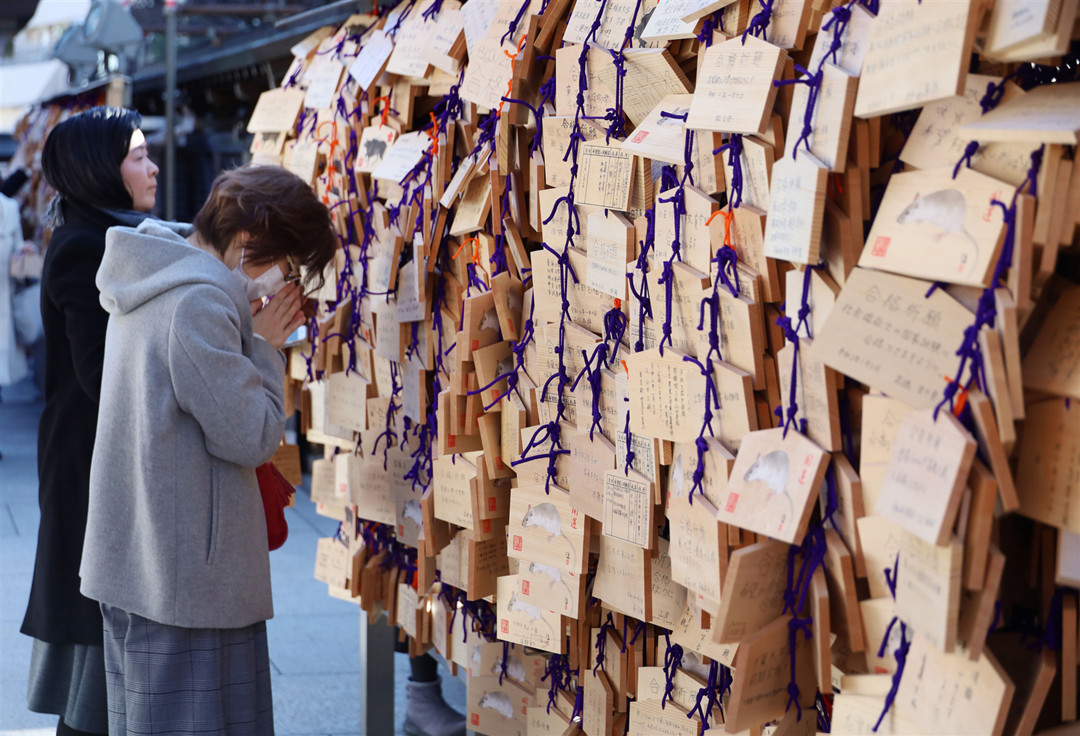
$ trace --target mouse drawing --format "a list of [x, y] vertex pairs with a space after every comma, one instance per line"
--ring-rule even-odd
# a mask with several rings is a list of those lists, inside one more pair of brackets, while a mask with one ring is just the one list
[[570, 567], [577, 569], [576, 551], [572, 542], [562, 531], [562, 521], [558, 509], [549, 501], [535, 506], [530, 505], [523, 516], [521, 524], [524, 528], [539, 527], [548, 533], [548, 543], [556, 536], [561, 537], [566, 541], [573, 553], [573, 561]]
[[[505, 674], [515, 680], [521, 682], [525, 682], [527, 676], [524, 665], [518, 657], [508, 656], [505, 660]], [[502, 662], [496, 661], [492, 666], [491, 674], [497, 676], [502, 674]]]
[[365, 157], [370, 158], [376, 158], [380, 160], [384, 157], [387, 146], [387, 142], [380, 140], [370, 140], [364, 141], [365, 153]]
[[516, 591], [511, 597], [507, 604], [507, 611], [512, 613], [521, 612], [530, 618], [534, 623], [539, 622], [544, 624], [552, 635], [554, 633], [551, 629], [550, 625], [543, 617], [543, 612], [539, 606], [524, 601], [518, 598]]
[[499, 331], [500, 327], [496, 311], [492, 308], [485, 312], [479, 326], [480, 331], [489, 330]]
[[479, 701], [479, 707], [489, 709], [498, 713], [507, 719], [513, 719], [513, 704], [510, 698], [506, 693], [495, 691], [495, 692], [484, 692]]
[[684, 650], [680, 666], [685, 671], [703, 678], [707, 679], [710, 672], [710, 666], [703, 663], [695, 652]]
[[568, 595], [572, 598], [572, 592], [570, 588], [563, 579], [562, 571], [552, 566], [540, 564], [535, 562], [530, 564], [529, 571], [542, 574], [546, 576], [550, 579], [549, 587], [553, 586], [555, 582], [560, 582], [566, 590]]
[[684, 494], [684, 483], [683, 464], [682, 453], [676, 454], [671, 467], [669, 487], [669, 498], [681, 498]]
[[759, 481], [763, 483], [769, 488], [769, 492], [766, 496], [766, 502], [776, 496], [783, 496], [787, 501], [790, 510], [787, 519], [793, 518], [793, 503], [787, 491], [787, 485], [789, 470], [789, 459], [787, 453], [782, 450], [774, 450], [755, 460], [744, 476], [744, 482]]
[[423, 521], [422, 510], [420, 502], [414, 499], [408, 499], [403, 505], [402, 515], [404, 519], [410, 519], [420, 526], [423, 526]]
[[[950, 234], [961, 233], [969, 240], [974, 251], [971, 266], [973, 268], [978, 259], [978, 243], [964, 226], [967, 210], [966, 198], [962, 192], [956, 189], [942, 189], [930, 193], [925, 196], [916, 195], [912, 202], [897, 216], [898, 224], [928, 222], [942, 230], [935, 237], [935, 242]], [[966, 264], [968, 259], [966, 253], [962, 262]]]
[[513, 356], [507, 356], [500, 360], [497, 365], [496, 375], [500, 377], [508, 376], [513, 373], [514, 367], [514, 361]]
[[517, 312], [521, 312], [523, 305], [523, 295], [516, 290], [509, 290], [507, 293], [507, 303], [511, 310]]

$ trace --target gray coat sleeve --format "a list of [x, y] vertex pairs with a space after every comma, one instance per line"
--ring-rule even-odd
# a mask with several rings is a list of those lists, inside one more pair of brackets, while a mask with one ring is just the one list
[[170, 329], [169, 360], [172, 382], [179, 407], [192, 415], [201, 426], [206, 438], [206, 448], [209, 453], [226, 461], [253, 468], [269, 460], [279, 445], [285, 430], [283, 364], [280, 353], [263, 340], [252, 339], [250, 357], [242, 353], [241, 324], [234, 303], [219, 288], [209, 287], [192, 288], [177, 304]]

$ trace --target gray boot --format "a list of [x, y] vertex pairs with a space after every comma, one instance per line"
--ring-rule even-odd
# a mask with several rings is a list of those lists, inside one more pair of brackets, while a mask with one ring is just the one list
[[407, 702], [404, 729], [407, 736], [466, 736], [466, 720], [464, 716], [453, 709], [444, 701], [441, 691], [441, 679], [422, 683], [407, 681]]

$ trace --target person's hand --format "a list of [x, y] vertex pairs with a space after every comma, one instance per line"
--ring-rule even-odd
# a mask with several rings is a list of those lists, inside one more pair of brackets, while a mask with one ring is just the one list
[[302, 291], [296, 284], [290, 284], [272, 297], [266, 305], [253, 314], [253, 331], [277, 349], [281, 349], [290, 335], [306, 320], [301, 309], [302, 301]]

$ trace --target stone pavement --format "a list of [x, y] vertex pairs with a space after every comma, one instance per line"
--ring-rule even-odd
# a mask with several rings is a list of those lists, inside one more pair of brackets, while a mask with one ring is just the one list
[[[270, 554], [276, 617], [267, 623], [274, 698], [276, 736], [361, 736], [358, 695], [364, 673], [359, 657], [359, 607], [327, 596], [326, 586], [312, 578], [317, 537], [333, 535], [338, 523], [317, 515], [304, 487], [297, 493], [297, 507], [286, 510], [291, 534], [285, 546]], [[25, 692], [31, 642], [18, 631], [24, 613], [33, 567], [39, 514], [37, 505], [36, 432], [42, 404], [30, 382], [4, 388], [0, 408], [0, 543], [0, 736], [49, 736], [55, 733], [56, 717], [32, 713], [25, 708]], [[401, 736], [405, 704], [405, 681], [409, 673], [407, 656], [395, 654], [395, 736]], [[448, 702], [462, 712], [465, 704], [465, 684], [442, 669], [444, 693]]]

